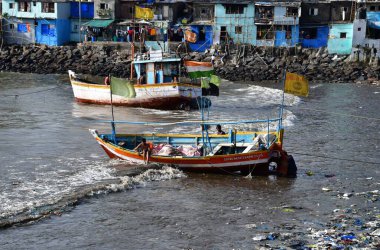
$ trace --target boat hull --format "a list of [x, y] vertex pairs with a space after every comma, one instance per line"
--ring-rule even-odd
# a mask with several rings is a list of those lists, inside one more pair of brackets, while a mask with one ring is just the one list
[[[243, 154], [218, 155], [216, 156], [192, 157], [174, 156], [164, 156], [152, 155], [150, 158], [150, 164], [167, 165], [186, 171], [209, 173], [233, 173], [238, 171], [243, 174], [268, 175], [272, 173], [269, 168], [270, 162], [274, 161], [271, 150], [262, 150], [260, 151], [255, 151]], [[133, 151], [122, 148], [104, 140], [98, 136], [96, 130], [90, 130], [91, 133], [110, 158], [116, 158], [129, 161], [130, 162], [138, 164], [144, 164], [143, 156]]]
[[[125, 97], [113, 94], [112, 97], [112, 105], [135, 107], [162, 109], [177, 109], [196, 108], [196, 98], [201, 96], [201, 87], [188, 84], [176, 83], [164, 83], [162, 84], [154, 84], [134, 85], [136, 96], [132, 98]], [[92, 104], [111, 104], [110, 91], [110, 86], [106, 85], [89, 83], [84, 82], [70, 78], [74, 96], [77, 102]]]

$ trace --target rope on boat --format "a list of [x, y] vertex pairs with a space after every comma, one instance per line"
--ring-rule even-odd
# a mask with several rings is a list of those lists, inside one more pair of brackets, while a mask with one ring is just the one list
[[352, 162], [363, 163], [369, 164], [380, 165], [380, 163], [378, 162], [363, 161], [359, 160], [350, 159], [335, 157], [324, 155], [317, 155], [304, 153], [292, 152], [288, 154], [302, 155], [315, 157], [324, 158], [339, 160]]

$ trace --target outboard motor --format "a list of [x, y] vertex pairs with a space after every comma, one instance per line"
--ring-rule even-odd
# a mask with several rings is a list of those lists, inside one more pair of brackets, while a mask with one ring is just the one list
[[294, 178], [297, 176], [297, 167], [294, 159], [292, 155], [288, 155], [288, 162], [287, 177]]

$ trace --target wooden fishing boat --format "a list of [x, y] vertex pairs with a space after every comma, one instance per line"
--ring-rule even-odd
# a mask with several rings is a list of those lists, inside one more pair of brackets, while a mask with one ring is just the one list
[[[143, 153], [150, 152], [149, 163], [159, 165], [168, 165], [185, 171], [206, 172], [231, 173], [239, 172], [243, 174], [251, 174], [260, 175], [277, 174], [283, 176], [296, 176], [297, 169], [294, 159], [283, 148], [283, 141], [284, 129], [282, 125], [284, 102], [284, 93], [286, 89], [292, 93], [308, 96], [308, 83], [303, 77], [292, 73], [287, 73], [284, 69], [284, 91], [278, 117], [264, 120], [224, 121], [213, 122], [208, 119], [209, 113], [207, 102], [208, 98], [202, 96], [199, 105], [201, 116], [201, 121], [187, 121], [171, 123], [120, 121], [111, 120], [112, 133], [106, 134], [99, 134], [97, 130], [91, 129], [91, 133], [110, 158], [117, 158], [140, 164], [147, 163], [148, 158], [136, 150], [143, 144]], [[152, 133], [134, 134], [116, 134], [116, 124], [132, 125], [141, 127], [145, 125], [154, 126], [160, 126], [173, 125], [178, 126], [185, 125], [201, 126], [202, 130], [200, 134], [156, 134]], [[230, 125], [234, 128], [250, 124], [258, 125], [254, 131], [239, 131], [231, 128], [227, 134], [209, 134], [208, 130], [210, 126], [220, 125]], [[214, 83], [218, 85], [217, 81], [207, 81], [205, 85], [202, 81], [203, 92], [207, 95], [211, 95], [220, 93], [211, 90], [219, 86], [210, 86]], [[149, 150], [147, 145], [145, 141], [149, 141]], [[264, 128], [261, 132], [258, 128]]]
[[[181, 59], [173, 57], [164, 58], [160, 57], [152, 57], [152, 54], [146, 58], [138, 57], [132, 62], [136, 76], [129, 79], [121, 79], [113, 77], [98, 77], [89, 75], [77, 74], [73, 71], [69, 71], [69, 76], [75, 99], [81, 103], [104, 104], [111, 104], [111, 96], [113, 105], [159, 109], [169, 109], [167, 110], [197, 108], [197, 103], [196, 98], [201, 96], [202, 92], [200, 82], [192, 80], [186, 77], [182, 77], [180, 71]], [[119, 94], [120, 87], [115, 88], [110, 86], [115, 84], [124, 85], [124, 89]]]
[[[228, 134], [222, 135], [186, 134], [100, 134], [95, 130], [91, 129], [90, 132], [105, 151], [110, 158], [117, 158], [139, 164], [144, 164], [143, 155], [133, 149], [145, 138], [152, 146], [152, 154], [149, 160], [149, 164], [166, 165], [187, 171], [200, 172], [229, 173], [239, 172], [243, 174], [266, 175], [271, 174], [275, 174], [287, 176], [294, 176], [296, 173], [296, 167], [293, 158], [286, 153], [282, 148], [283, 130], [276, 131], [248, 132], [230, 130]], [[170, 155], [162, 149], [167, 146], [172, 149]], [[217, 123], [202, 123], [203, 126], [215, 125]], [[269, 121], [253, 121], [250, 123], [267, 122]], [[187, 152], [181, 151], [180, 148], [186, 148]], [[131, 123], [143, 125], [148, 123]], [[276, 120], [270, 120], [271, 123]], [[116, 120], [112, 123], [118, 123]]]

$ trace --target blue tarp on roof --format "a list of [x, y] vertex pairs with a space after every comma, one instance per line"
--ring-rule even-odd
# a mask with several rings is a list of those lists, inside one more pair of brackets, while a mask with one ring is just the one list
[[[213, 42], [213, 30], [211, 25], [190, 25], [191, 29], [191, 31], [197, 34], [197, 41], [194, 43], [189, 43], [189, 48], [190, 46], [191, 51], [198, 52], [203, 52], [211, 47]], [[204, 36], [204, 40], [199, 40], [201, 29], [203, 29], [205, 33]]]
[[367, 12], [367, 22], [369, 27], [376, 29], [380, 29], [380, 12]]

